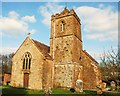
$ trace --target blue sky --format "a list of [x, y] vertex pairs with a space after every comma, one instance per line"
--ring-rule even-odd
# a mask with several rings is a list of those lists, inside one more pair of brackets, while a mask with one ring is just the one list
[[[28, 3], [22, 2], [16, 3], [10, 2], [2, 2], [2, 17], [0, 20], [0, 28], [1, 32], [0, 33], [0, 37], [2, 37], [2, 45], [1, 47], [3, 51], [0, 53], [6, 54], [11, 52], [15, 52], [15, 51], [22, 43], [27, 36], [27, 33], [30, 32], [31, 34], [31, 38], [32, 38], [45, 44], [49, 45], [50, 29], [50, 17], [52, 14], [59, 13], [63, 10], [66, 4], [65, 2], [49, 3], [51, 2], [31, 2], [33, 3], [27, 2]], [[111, 46], [115, 49], [119, 46], [117, 41], [118, 35], [118, 8], [118, 3], [116, 2], [67, 2], [67, 5], [68, 9], [74, 9], [77, 14], [81, 20], [82, 26], [82, 31], [83, 49], [87, 51], [89, 53], [99, 61], [99, 57], [103, 52], [105, 49], [106, 51], [110, 50]]]

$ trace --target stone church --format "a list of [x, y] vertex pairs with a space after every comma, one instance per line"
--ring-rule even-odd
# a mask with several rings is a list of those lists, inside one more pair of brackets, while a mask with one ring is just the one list
[[16, 87], [23, 87], [31, 89], [40, 90], [44, 90], [50, 87], [51, 88], [61, 87], [62, 88], [75, 88], [76, 86], [76, 81], [78, 80], [82, 80], [83, 82], [83, 88], [86, 89], [94, 89], [100, 82], [101, 84], [101, 76], [97, 61], [92, 57], [84, 50], [83, 51], [82, 42], [81, 25], [79, 17], [77, 15], [73, 9], [69, 11], [66, 7], [61, 13], [57, 14], [51, 16], [51, 24], [50, 43], [50, 47], [33, 39], [28, 35], [28, 36], [21, 45], [16, 52], [13, 58], [12, 59], [12, 69], [11, 82], [11, 86]]

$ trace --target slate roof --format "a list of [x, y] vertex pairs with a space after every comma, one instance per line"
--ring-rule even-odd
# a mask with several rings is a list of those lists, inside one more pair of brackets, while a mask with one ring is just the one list
[[46, 57], [44, 58], [52, 60], [52, 57], [49, 55], [50, 51], [50, 47], [44, 44], [33, 39], [32, 40], [35, 44], [39, 51], [43, 53], [42, 54]]

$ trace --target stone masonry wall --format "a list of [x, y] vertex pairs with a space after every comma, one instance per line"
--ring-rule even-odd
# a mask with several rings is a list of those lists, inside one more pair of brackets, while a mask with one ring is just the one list
[[73, 42], [72, 40], [73, 45], [72, 52], [72, 61], [75, 62], [79, 63], [79, 61], [81, 57], [82, 46], [82, 42], [75, 36], [73, 36]]
[[[68, 12], [69, 11], [65, 9], [65, 10], [64, 12], [59, 15], [55, 15], [54, 20], [52, 17], [51, 23], [51, 27], [50, 44], [50, 53], [54, 60], [55, 67], [54, 68], [54, 75], [55, 77], [54, 82], [54, 86], [69, 87], [75, 87], [75, 83], [78, 78], [78, 74], [80, 79], [81, 77], [82, 79], [82, 72], [80, 68], [79, 59], [81, 55], [82, 46], [81, 35], [81, 28], [79, 20], [73, 15], [76, 14], [72, 11]], [[65, 31], [64, 29], [61, 33], [60, 26], [60, 25], [62, 21], [65, 23]], [[66, 11], [65, 15], [64, 13]]]
[[[75, 38], [74, 41], [72, 37], [72, 40], [71, 45], [74, 44], [80, 43], [80, 46], [78, 48], [80, 47], [81, 50], [82, 46], [81, 34], [81, 30], [80, 21], [79, 23], [73, 15], [68, 15], [70, 16], [66, 16], [62, 18], [63, 17], [59, 18], [55, 19], [56, 20], [51, 20], [51, 28], [50, 43], [50, 53], [53, 58], [53, 49], [55, 49], [56, 45], [55, 47], [56, 42], [55, 44], [56, 41], [59, 45], [60, 41], [57, 40], [57, 38], [61, 38], [61, 39], [65, 37], [67, 38], [68, 37], [72, 35], [76, 36], [76, 38], [78, 38], [80, 42], [76, 42]], [[61, 21], [64, 21], [65, 23], [65, 29], [62, 33], [60, 30], [60, 25]], [[66, 39], [65, 41], [68, 41], [69, 44], [69, 37], [68, 40]], [[63, 41], [65, 40], [61, 40]], [[64, 42], [63, 43], [64, 45]]]
[[54, 51], [55, 49], [54, 58], [54, 62], [57, 63], [66, 63], [64, 62], [68, 63], [66, 62], [72, 62], [72, 54], [73, 42], [72, 44], [73, 40], [73, 36], [68, 36], [64, 37], [56, 38], [54, 42], [55, 46]]
[[43, 76], [42, 81], [43, 79], [42, 83], [43, 81], [43, 85], [42, 85], [44, 90], [49, 90], [47, 89], [52, 88], [52, 61], [50, 60], [45, 59], [45, 61], [43, 67]]
[[54, 87], [72, 87], [73, 77], [74, 79], [73, 75], [74, 77], [74, 65], [72, 64], [57, 64], [59, 65], [55, 65], [55, 70], [54, 71], [55, 75], [54, 80]]
[[82, 56], [81, 63], [83, 67], [83, 85], [84, 89], [91, 89], [96, 88], [96, 87], [101, 81], [101, 75], [99, 71], [99, 69], [96, 62], [90, 58], [90, 57], [85, 54], [86, 53], [82, 51]]
[[[14, 87], [23, 87], [23, 80], [24, 72], [22, 68], [23, 68], [23, 58], [22, 58], [24, 54], [24, 53], [29, 52], [30, 52], [30, 53], [32, 56], [31, 62], [31, 66], [29, 74], [29, 83], [28, 88], [33, 89], [38, 89], [36, 90], [40, 89], [41, 91], [42, 87], [42, 83], [43, 71], [43, 64], [48, 62], [44, 62], [44, 59], [42, 55], [39, 51], [34, 45], [31, 41], [30, 38], [27, 38], [20, 48], [17, 52], [13, 58], [12, 70], [11, 85]], [[37, 54], [35, 53], [39, 53], [39, 54]]]

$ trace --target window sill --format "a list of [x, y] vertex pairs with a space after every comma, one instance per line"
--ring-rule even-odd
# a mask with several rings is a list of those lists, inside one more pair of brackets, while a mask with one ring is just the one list
[[22, 69], [23, 73], [30, 73], [30, 69]]

